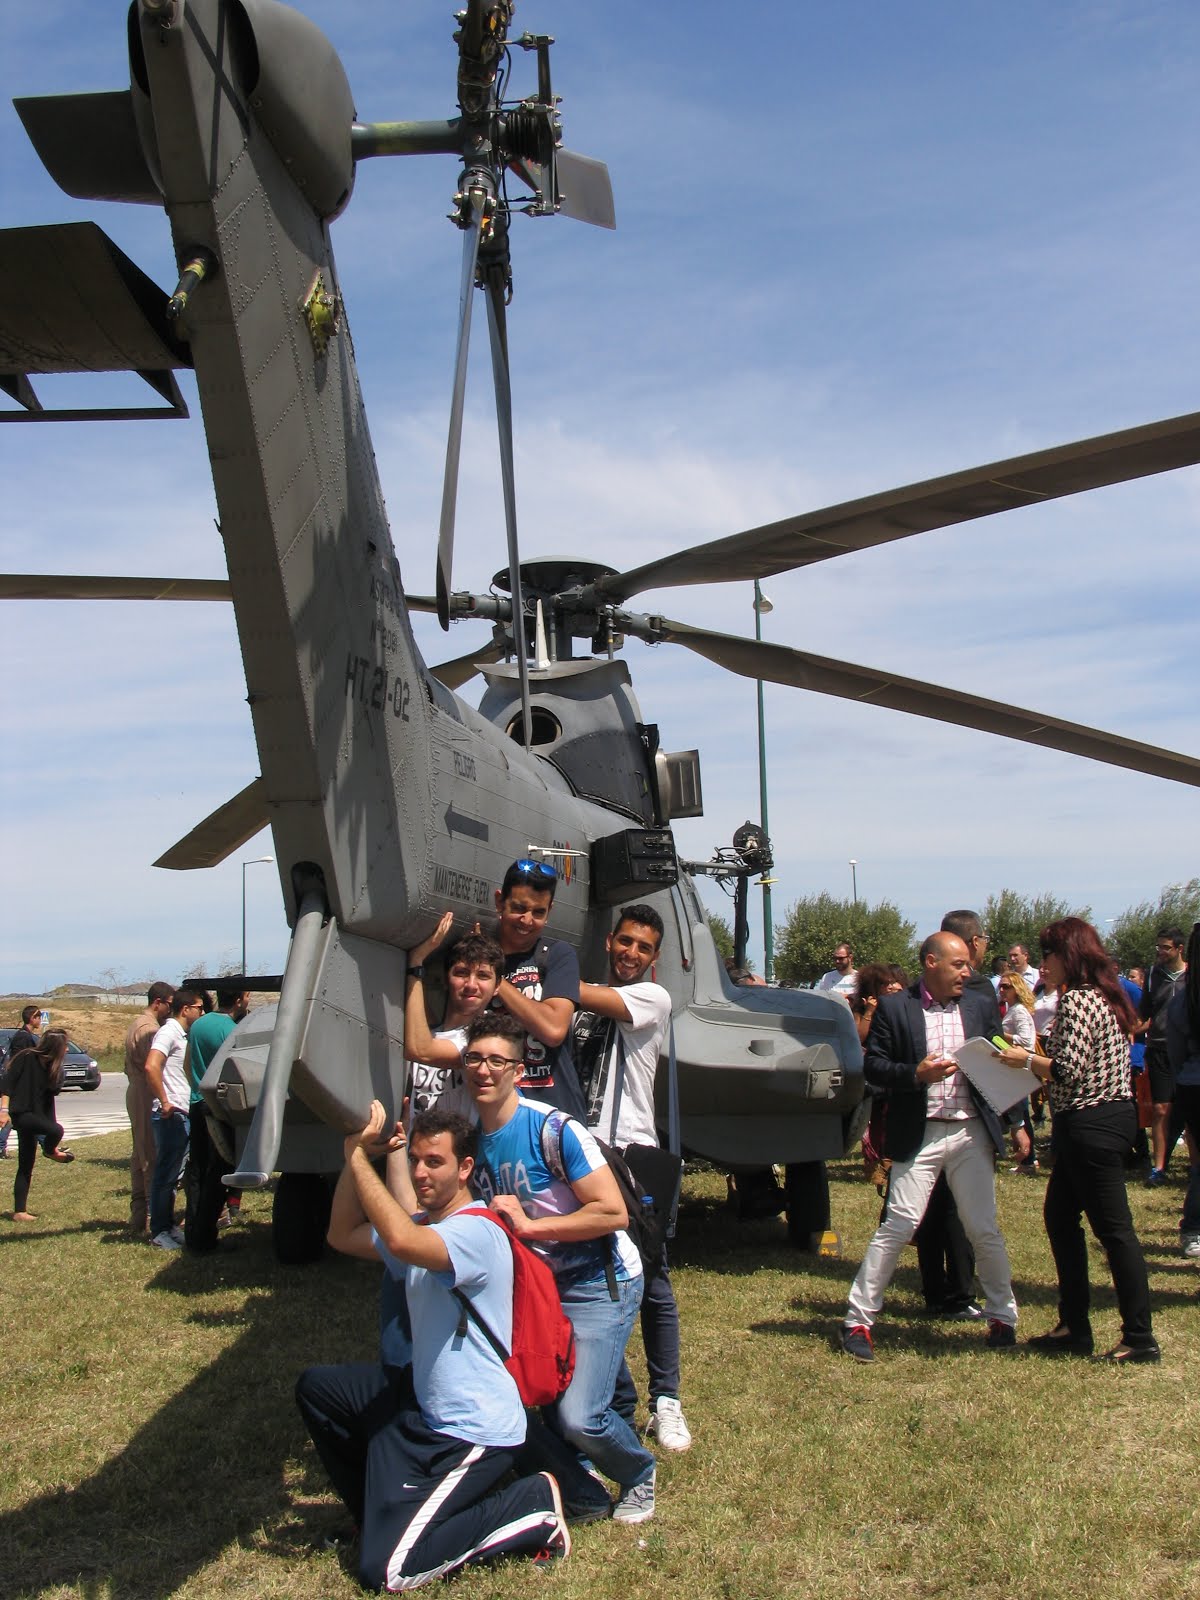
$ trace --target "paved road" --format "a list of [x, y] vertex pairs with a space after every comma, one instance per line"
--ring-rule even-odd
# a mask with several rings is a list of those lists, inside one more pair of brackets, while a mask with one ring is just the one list
[[129, 1123], [125, 1105], [126, 1078], [123, 1072], [106, 1072], [102, 1074], [100, 1087], [96, 1091], [69, 1090], [60, 1094], [56, 1101], [56, 1114], [64, 1128], [67, 1143], [79, 1139], [120, 1130], [128, 1131]]

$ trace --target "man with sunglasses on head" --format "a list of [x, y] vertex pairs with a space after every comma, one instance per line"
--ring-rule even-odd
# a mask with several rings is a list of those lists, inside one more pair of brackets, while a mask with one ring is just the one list
[[571, 1052], [570, 1029], [579, 1000], [579, 964], [575, 951], [563, 941], [544, 937], [558, 882], [555, 868], [540, 860], [520, 859], [509, 867], [495, 896], [498, 918], [496, 938], [505, 956], [503, 974], [492, 1003], [492, 1010], [503, 1010], [516, 1019], [527, 1035], [523, 1093], [584, 1121], [584, 1105]]

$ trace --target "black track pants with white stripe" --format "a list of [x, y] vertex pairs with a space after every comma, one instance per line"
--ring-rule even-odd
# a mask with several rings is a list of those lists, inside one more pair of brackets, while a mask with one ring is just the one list
[[417, 1588], [469, 1562], [543, 1549], [557, 1526], [551, 1495], [544, 1476], [524, 1477], [497, 1491], [494, 1486], [511, 1472], [514, 1452], [463, 1442], [430, 1429], [417, 1409], [403, 1409], [404, 1394], [377, 1365], [308, 1368], [297, 1383], [297, 1401], [317, 1450], [337, 1490], [361, 1526], [359, 1577], [365, 1587], [394, 1593]]

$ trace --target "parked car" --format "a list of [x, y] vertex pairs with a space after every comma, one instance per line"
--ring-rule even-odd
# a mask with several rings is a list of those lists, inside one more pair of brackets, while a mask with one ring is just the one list
[[[87, 1091], [94, 1091], [100, 1087], [101, 1075], [98, 1063], [83, 1047], [72, 1041], [68, 1045], [63, 1067], [62, 1088], [76, 1088]], [[5, 1054], [13, 1037], [18, 1030], [13, 1027], [0, 1028], [0, 1055]]]

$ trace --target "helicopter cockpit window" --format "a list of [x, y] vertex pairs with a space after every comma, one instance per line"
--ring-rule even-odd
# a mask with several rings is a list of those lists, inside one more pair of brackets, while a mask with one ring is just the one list
[[[562, 725], [554, 714], [542, 707], [533, 706], [531, 710], [531, 742], [533, 746], [543, 746], [552, 744], [562, 736]], [[522, 717], [519, 713], [509, 721], [506, 729], [507, 735], [518, 743], [523, 743]]]

